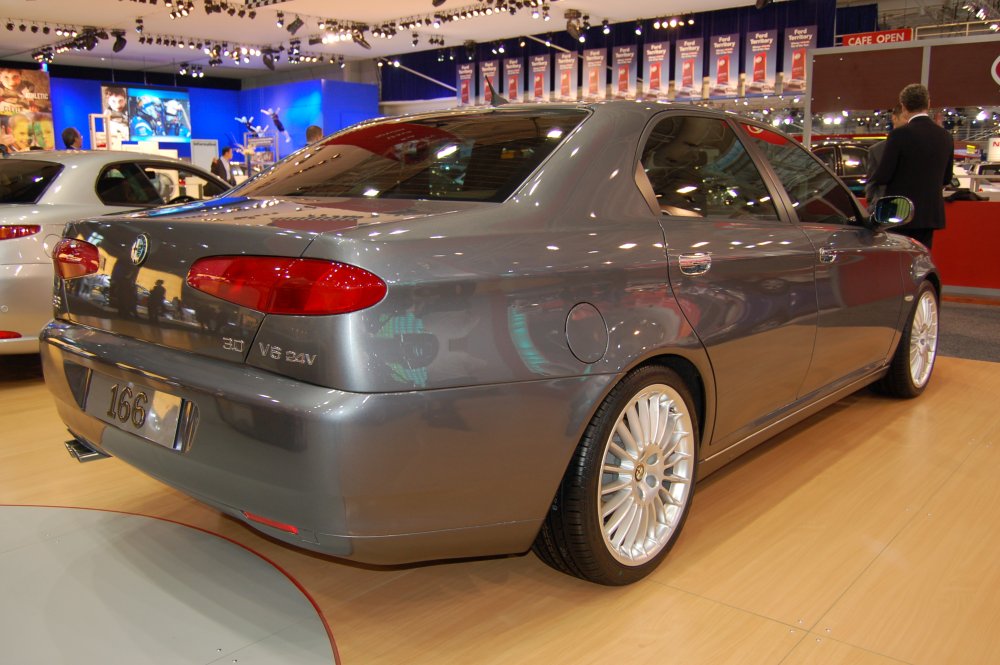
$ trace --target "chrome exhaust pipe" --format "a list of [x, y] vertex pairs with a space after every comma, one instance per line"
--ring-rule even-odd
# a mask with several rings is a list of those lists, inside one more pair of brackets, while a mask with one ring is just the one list
[[65, 446], [71, 457], [81, 463], [104, 459], [111, 456], [95, 450], [80, 440], [75, 438], [65, 442]]

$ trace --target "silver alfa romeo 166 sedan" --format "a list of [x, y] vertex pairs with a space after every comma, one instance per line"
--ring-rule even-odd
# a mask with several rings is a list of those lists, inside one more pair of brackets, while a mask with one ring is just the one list
[[526, 105], [454, 111], [369, 122], [338, 133], [297, 152], [223, 198], [134, 214], [70, 223], [56, 250], [55, 319], [42, 334], [45, 378], [71, 435], [70, 450], [83, 458], [112, 455], [283, 542], [376, 565], [523, 552], [530, 548], [559, 571], [613, 586], [637, 581], [657, 566], [675, 542], [691, 505], [696, 481], [760, 442], [868, 383], [905, 398], [924, 391], [936, 352], [939, 278], [924, 246], [886, 230], [909, 221], [911, 204], [904, 198], [883, 198], [869, 217], [842, 183], [798, 142], [754, 121], [686, 106], [613, 102], [593, 105]]

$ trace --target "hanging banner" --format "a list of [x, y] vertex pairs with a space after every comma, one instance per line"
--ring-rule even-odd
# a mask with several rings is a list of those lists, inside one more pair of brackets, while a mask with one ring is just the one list
[[559, 52], [556, 55], [556, 79], [558, 83], [558, 88], [554, 96], [558, 101], [569, 102], [575, 102], [578, 98], [578, 60], [576, 51], [567, 53]]
[[804, 27], [786, 28], [785, 33], [784, 56], [782, 75], [783, 92], [803, 92], [807, 86], [806, 75], [807, 51], [816, 46], [816, 26], [806, 26]]
[[669, 68], [669, 42], [647, 43], [644, 48], [644, 97], [648, 99], [666, 98], [669, 86], [669, 72], [665, 71]]
[[541, 55], [539, 56], [531, 56], [529, 60], [530, 76], [530, 97], [531, 101], [542, 102], [546, 102], [550, 100], [550, 87], [549, 83], [550, 75], [549, 69], [551, 60], [549, 55]]
[[479, 62], [480, 79], [479, 77], [480, 104], [489, 105], [492, 103], [492, 93], [487, 82], [492, 85], [493, 90], [500, 94], [500, 83], [498, 78], [499, 68], [499, 63], [496, 59]]
[[598, 101], [607, 99], [607, 49], [601, 48], [584, 50], [583, 55], [583, 74], [584, 86], [583, 97], [585, 101]]
[[475, 63], [469, 62], [456, 65], [456, 76], [457, 100], [459, 106], [468, 106], [474, 104], [475, 90], [474, 86], [475, 70]]
[[50, 83], [48, 73], [43, 71], [8, 68], [0, 68], [0, 142], [11, 152], [26, 151], [32, 149], [52, 149], [56, 147], [55, 142], [50, 94]]
[[710, 67], [709, 98], [715, 98], [735, 97], [738, 93], [739, 39], [739, 34], [713, 36], [710, 45]]
[[756, 32], [752, 31], [747, 34], [746, 55], [745, 90], [744, 94], [748, 97], [774, 94], [776, 75], [777, 38], [777, 30]]
[[504, 92], [509, 102], [519, 102], [523, 100], [523, 60], [520, 58], [507, 58], [503, 60], [504, 68], [504, 77], [505, 85]]
[[694, 39], [677, 39], [676, 44], [675, 67], [675, 99], [682, 100], [697, 100], [703, 97], [703, 38]]
[[617, 99], [632, 99], [636, 98], [637, 66], [637, 50], [635, 45], [613, 47], [613, 76], [612, 83], [613, 97]]

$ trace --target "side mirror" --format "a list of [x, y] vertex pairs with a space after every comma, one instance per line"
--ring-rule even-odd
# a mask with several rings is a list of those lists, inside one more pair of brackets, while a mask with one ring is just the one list
[[889, 196], [881, 198], [876, 201], [869, 217], [869, 225], [878, 230], [886, 230], [904, 225], [912, 220], [915, 205], [907, 198], [902, 196]]

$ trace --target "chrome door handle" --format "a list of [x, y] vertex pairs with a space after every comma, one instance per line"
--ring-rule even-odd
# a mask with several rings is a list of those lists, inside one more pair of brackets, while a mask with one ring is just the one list
[[836, 259], [839, 251], [823, 247], [819, 249], [819, 257], [821, 262], [826, 263], [833, 263]]
[[706, 274], [712, 265], [711, 257], [710, 253], [698, 252], [697, 253], [683, 254], [679, 255], [679, 266], [682, 273], [686, 275], [694, 276]]

